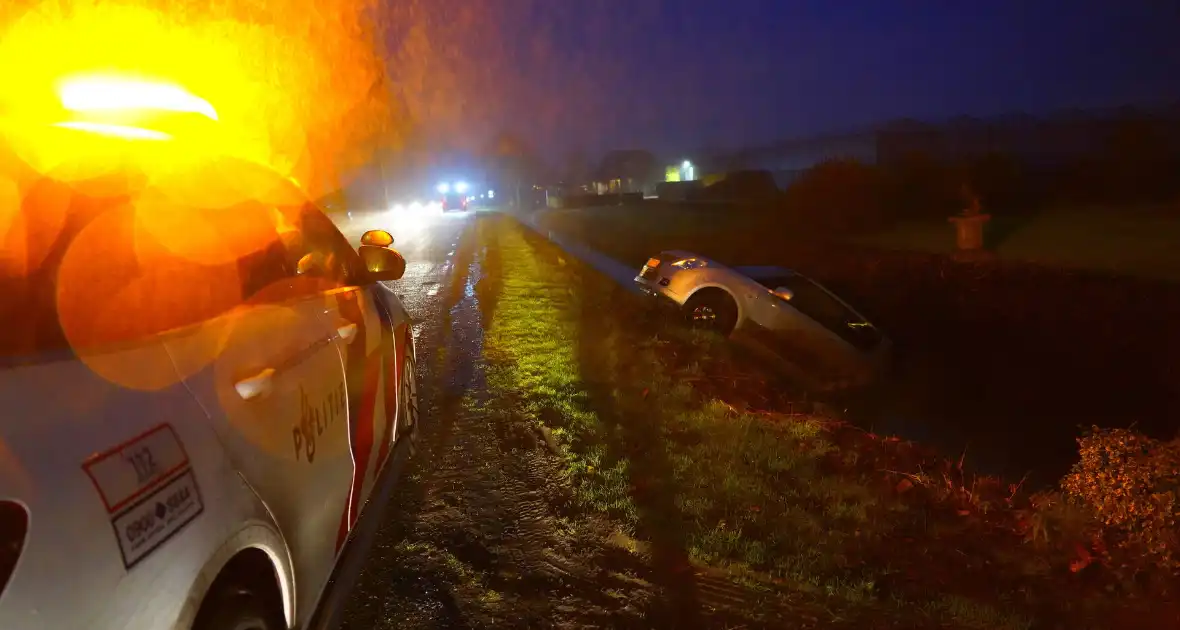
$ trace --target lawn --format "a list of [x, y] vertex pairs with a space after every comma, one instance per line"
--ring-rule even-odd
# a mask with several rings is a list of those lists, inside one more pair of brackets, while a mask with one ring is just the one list
[[[1180, 249], [1173, 244], [1180, 242], [1180, 213], [1156, 206], [1115, 211], [1109, 208], [1054, 208], [1026, 218], [997, 217], [988, 225], [988, 244], [1002, 261], [1038, 263], [1042, 265], [1169, 281], [1180, 281]], [[664, 247], [683, 247], [741, 265], [751, 256], [764, 254], [776, 241], [781, 244], [801, 240], [816, 240], [812, 236], [794, 231], [781, 221], [754, 208], [702, 206], [647, 203], [642, 205], [548, 212], [546, 221], [557, 229], [568, 230], [592, 223], [584, 217], [592, 213], [594, 225], [623, 224], [627, 229], [599, 235], [587, 228], [582, 236], [595, 241], [592, 245], [608, 254], [633, 258], [631, 243], [638, 240]], [[945, 221], [908, 222], [879, 233], [836, 240], [861, 247], [908, 252], [951, 254], [955, 245], [953, 226]], [[743, 234], [742, 243], [730, 244], [716, 237], [723, 234]]]
[[[1180, 214], [1149, 208], [1130, 208], [1120, 211], [1108, 208], [1070, 209], [1057, 208], [1026, 218], [996, 217], [989, 227], [989, 239], [995, 252], [1002, 260], [1023, 261], [1063, 267], [1174, 281], [1180, 281], [1180, 249], [1174, 245], [1180, 241]], [[879, 248], [949, 254], [954, 250], [953, 227], [944, 221], [902, 224], [880, 233], [849, 239], [852, 243]]]
[[[669, 580], [691, 590], [691, 576], [718, 573], [765, 598], [759, 610], [793, 610], [824, 627], [920, 628], [1161, 627], [1176, 623], [1176, 609], [1135, 598], [1093, 562], [1081, 532], [1086, 520], [1073, 510], [1026, 495], [1020, 485], [964, 473], [961, 460], [948, 460], [915, 443], [869, 433], [826, 417], [786, 385], [771, 380], [722, 340], [679, 330], [634, 303], [608, 279], [583, 266], [506, 217], [494, 219], [481, 244], [495, 254], [495, 296], [484, 335], [489, 391], [514, 405], [546, 435], [565, 462], [564, 481], [572, 487], [579, 511], [614, 522], [620, 545], [662, 567]], [[801, 626], [801, 619], [781, 618], [779, 627]]]

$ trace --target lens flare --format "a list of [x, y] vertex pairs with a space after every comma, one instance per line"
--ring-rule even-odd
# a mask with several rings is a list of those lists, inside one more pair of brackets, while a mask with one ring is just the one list
[[172, 135], [161, 131], [125, 125], [82, 121], [67, 121], [55, 123], [57, 127], [91, 132], [113, 137], [137, 140], [172, 140]]
[[170, 385], [176, 377], [168, 358], [145, 343], [137, 353], [110, 353], [110, 347], [132, 347], [156, 334], [203, 321], [230, 310], [242, 302], [237, 264], [204, 265], [182, 259], [144, 230], [133, 207], [128, 205], [111, 209], [93, 220], [74, 240], [58, 268], [56, 307], [63, 333], [80, 359], [107, 380], [132, 389], [156, 389]]
[[218, 120], [217, 112], [209, 102], [176, 85], [160, 82], [113, 77], [94, 76], [65, 79], [58, 87], [59, 100], [67, 110], [78, 112], [105, 111], [156, 110], [197, 113], [213, 120]]
[[[114, 124], [164, 131], [188, 143], [186, 150], [215, 150], [260, 163], [303, 182], [314, 198], [339, 187], [339, 181], [368, 161], [372, 150], [386, 138], [396, 138], [403, 121], [395, 118], [385, 71], [384, 50], [379, 41], [372, 0], [294, 0], [278, 9], [248, 0], [207, 3], [177, 3], [160, 0], [127, 0], [119, 3], [88, 0], [29, 0], [0, 6], [0, 68], [5, 68], [5, 80], [0, 83], [0, 127], [20, 129], [49, 128], [60, 121]], [[178, 131], [139, 123], [126, 115], [136, 110], [178, 125]], [[58, 146], [50, 166], [76, 150], [58, 137], [37, 144]]]

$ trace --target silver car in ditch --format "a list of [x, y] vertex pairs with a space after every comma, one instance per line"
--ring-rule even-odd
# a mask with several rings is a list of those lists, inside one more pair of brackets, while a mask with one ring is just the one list
[[784, 360], [790, 369], [815, 387], [826, 389], [843, 389], [868, 385], [879, 378], [889, 361], [892, 343], [877, 327], [850, 305], [817, 282], [794, 270], [775, 266], [731, 267], [692, 252], [675, 250], [662, 252], [645, 263], [634, 280], [645, 293], [670, 301], [694, 327], [710, 329], [724, 335], [746, 340]]

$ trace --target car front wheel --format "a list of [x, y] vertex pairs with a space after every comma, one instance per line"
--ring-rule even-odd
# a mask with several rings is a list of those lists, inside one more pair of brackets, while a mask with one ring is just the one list
[[403, 419], [401, 425], [406, 432], [405, 436], [410, 443], [410, 453], [412, 454], [416, 446], [419, 435], [419, 421], [420, 417], [419, 404], [419, 394], [414, 361], [412, 357], [407, 355], [403, 364], [403, 374], [399, 399], [400, 407], [399, 416]]
[[737, 323], [738, 317], [738, 311], [737, 304], [729, 294], [719, 289], [705, 289], [693, 295], [684, 305], [683, 310], [687, 323], [692, 327], [696, 329], [708, 330], [726, 336], [732, 333]]

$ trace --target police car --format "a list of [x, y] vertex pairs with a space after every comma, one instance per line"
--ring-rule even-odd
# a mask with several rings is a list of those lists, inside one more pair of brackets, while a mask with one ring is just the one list
[[[392, 478], [391, 470], [412, 451], [419, 422], [412, 321], [387, 282], [400, 279], [406, 266], [387, 232], [368, 231], [357, 251], [291, 181], [252, 163], [216, 155], [194, 157], [160, 116], [142, 129], [104, 111], [74, 107], [70, 118], [37, 131], [6, 129], [0, 162], [0, 409], [0, 629], [268, 629], [316, 626], [361, 523]], [[58, 151], [55, 160], [39, 161], [38, 148]], [[187, 107], [172, 103], [167, 115], [183, 115]], [[101, 87], [106, 97], [122, 88], [115, 82]], [[190, 118], [209, 108], [187, 108]]]

